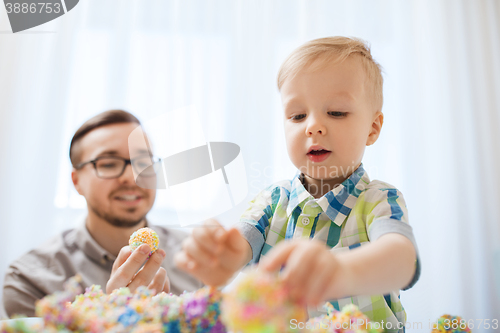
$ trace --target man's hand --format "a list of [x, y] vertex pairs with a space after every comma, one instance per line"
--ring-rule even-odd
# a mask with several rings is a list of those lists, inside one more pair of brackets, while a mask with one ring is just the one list
[[346, 269], [342, 263], [325, 245], [315, 240], [303, 239], [298, 240], [286, 241], [280, 243], [270, 251], [268, 255], [260, 261], [259, 268], [269, 272], [278, 270], [284, 265], [280, 278], [288, 288], [292, 297], [300, 302], [315, 306], [328, 299], [337, 298], [342, 296], [342, 290], [346, 282], [344, 278]]
[[205, 221], [203, 226], [194, 229], [192, 235], [183, 242], [182, 251], [175, 255], [174, 260], [178, 267], [194, 276], [207, 285], [214, 286], [224, 285], [235, 273], [251, 260], [252, 256], [252, 251], [250, 245], [237, 229], [226, 230], [214, 219]]
[[[132, 252], [129, 246], [126, 246], [121, 249], [113, 265], [111, 275], [106, 286], [106, 291], [108, 294], [121, 287], [128, 287], [132, 293], [141, 285], [148, 286], [149, 289], [154, 289], [156, 294], [163, 291], [168, 293], [170, 289], [170, 283], [165, 269], [160, 266], [166, 255], [163, 249], [159, 249], [147, 260], [150, 251], [150, 247], [146, 244], [144, 244]], [[146, 265], [144, 263], [147, 259]]]

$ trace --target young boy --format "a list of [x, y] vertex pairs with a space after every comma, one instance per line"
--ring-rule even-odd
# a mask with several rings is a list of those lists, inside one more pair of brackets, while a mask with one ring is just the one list
[[285, 60], [278, 74], [278, 84], [284, 110], [284, 121], [287, 149], [292, 162], [299, 170], [295, 178], [273, 184], [258, 194], [241, 218], [237, 228], [226, 230], [213, 220], [205, 222], [206, 228], [196, 228], [191, 237], [184, 242], [182, 252], [174, 257], [178, 266], [210, 285], [222, 285], [247, 263], [258, 263], [264, 270], [273, 271], [283, 268], [280, 275], [294, 297], [319, 310], [323, 301], [330, 301], [337, 310], [350, 303], [356, 304], [372, 321], [380, 322], [389, 331], [403, 331], [406, 315], [399, 298], [399, 289], [409, 289], [418, 280], [420, 269], [414, 237], [408, 221], [407, 210], [402, 194], [393, 186], [377, 180], [371, 181], [361, 163], [365, 147], [375, 143], [380, 133], [383, 122], [382, 106], [383, 100], [382, 88], [383, 82], [379, 65], [372, 59], [369, 48], [361, 40], [342, 37], [331, 37], [310, 41], [297, 49]]

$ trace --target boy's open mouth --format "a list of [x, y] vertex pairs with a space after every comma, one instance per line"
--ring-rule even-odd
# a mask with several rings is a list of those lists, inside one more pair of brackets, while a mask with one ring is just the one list
[[328, 158], [330, 156], [331, 152], [331, 151], [324, 149], [311, 149], [307, 154], [308, 157], [310, 161], [311, 161], [314, 163], [318, 163], [322, 162]]
[[329, 152], [330, 152], [330, 151], [322, 149], [320, 150], [313, 150], [308, 153], [309, 156], [309, 154], [314, 155], [320, 155], [325, 154]]

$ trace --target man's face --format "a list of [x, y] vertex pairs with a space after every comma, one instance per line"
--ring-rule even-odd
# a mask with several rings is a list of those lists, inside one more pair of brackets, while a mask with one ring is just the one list
[[[73, 174], [73, 181], [78, 192], [85, 197], [89, 210], [89, 214], [94, 214], [113, 225], [121, 227], [131, 227], [140, 223], [152, 207], [156, 196], [156, 190], [140, 188], [135, 182], [132, 169], [130, 163], [126, 168], [123, 174], [119, 178], [103, 179], [98, 177], [92, 163], [89, 163], [79, 170], [75, 170]], [[128, 136], [139, 125], [132, 123], [105, 125], [93, 130], [84, 136], [78, 144], [78, 150], [80, 154], [80, 162], [87, 162], [101, 156], [116, 156], [129, 159]]]
[[364, 152], [365, 146], [374, 143], [380, 129], [374, 129], [373, 123], [381, 113], [374, 110], [365, 88], [365, 73], [358, 59], [351, 57], [341, 63], [330, 65], [314, 71], [301, 71], [294, 77], [284, 83], [281, 89], [281, 96], [284, 109], [284, 121], [285, 137], [289, 156], [296, 167], [307, 176], [314, 179], [328, 180], [345, 179], [361, 162]]

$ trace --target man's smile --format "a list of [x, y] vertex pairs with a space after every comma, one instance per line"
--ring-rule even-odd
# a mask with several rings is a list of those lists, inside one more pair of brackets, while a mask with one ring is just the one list
[[142, 201], [145, 197], [145, 195], [136, 191], [127, 191], [129, 192], [124, 192], [116, 194], [113, 194], [112, 197], [114, 200], [118, 201], [123, 204], [128, 206], [132, 206], [136, 205]]

